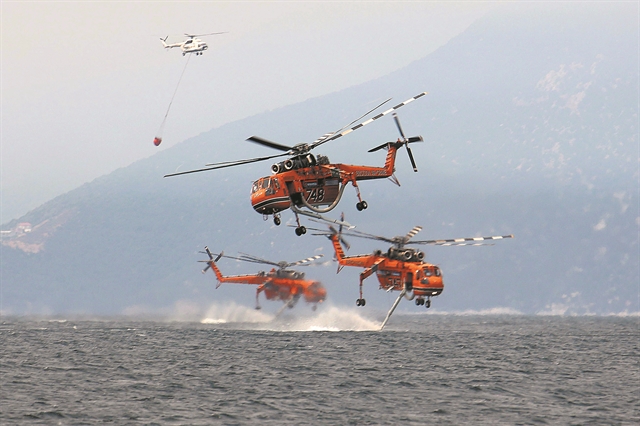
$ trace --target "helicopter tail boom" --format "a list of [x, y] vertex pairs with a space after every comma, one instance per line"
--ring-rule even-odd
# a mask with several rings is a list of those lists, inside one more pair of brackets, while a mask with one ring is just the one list
[[167, 44], [166, 41], [168, 38], [168, 36], [163, 39], [164, 38], [160, 38], [161, 41], [165, 49], [168, 49], [176, 47], [180, 47], [182, 44], [183, 43]]

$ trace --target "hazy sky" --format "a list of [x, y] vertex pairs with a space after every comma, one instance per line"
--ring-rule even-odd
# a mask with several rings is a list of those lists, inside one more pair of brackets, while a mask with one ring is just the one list
[[[23, 2], [1, 1], [1, 76], [0, 223], [4, 223], [71, 189], [198, 134], [231, 121], [335, 91], [382, 76], [428, 54], [458, 34], [494, 5], [486, 2], [176, 2]], [[159, 38], [169, 35], [169, 42], [184, 41], [183, 33], [204, 33], [229, 31], [223, 35], [205, 37], [210, 49], [202, 56], [192, 56], [171, 110], [159, 149], [152, 144], [186, 60], [177, 49], [164, 51]]]

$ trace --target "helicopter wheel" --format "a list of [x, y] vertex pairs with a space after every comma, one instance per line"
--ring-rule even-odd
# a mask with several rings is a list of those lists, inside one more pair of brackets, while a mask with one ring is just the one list
[[303, 226], [299, 226], [301, 227], [297, 227], [295, 230], [296, 235], [299, 236], [306, 234], [307, 229]]
[[359, 306], [365, 306], [366, 302], [367, 301], [363, 298], [361, 299], [357, 299], [356, 301], [356, 305]]
[[367, 209], [368, 205], [365, 200], [361, 202], [358, 202], [356, 205], [356, 207], [358, 211], [363, 211], [361, 210]]
[[275, 215], [273, 220], [275, 225], [278, 226], [281, 224], [281, 220], [280, 217], [276, 216]]
[[416, 300], [415, 298], [415, 302], [416, 306], [419, 306], [423, 304], [424, 303], [424, 299], [417, 298]]
[[425, 306], [427, 309], [430, 308], [431, 304], [431, 301], [428, 299], [427, 301], [426, 299]]

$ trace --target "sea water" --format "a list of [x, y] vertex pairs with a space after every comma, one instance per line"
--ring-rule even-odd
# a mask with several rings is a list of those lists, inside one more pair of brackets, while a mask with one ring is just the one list
[[197, 322], [116, 320], [2, 318], [0, 329], [0, 424], [222, 424], [226, 425], [373, 424], [640, 424], [639, 318], [607, 317], [548, 317], [509, 315], [394, 315], [385, 330], [379, 332], [380, 321], [360, 316], [359, 311], [335, 309], [297, 318], [293, 312], [276, 319], [259, 311], [249, 316], [230, 312], [211, 312]]

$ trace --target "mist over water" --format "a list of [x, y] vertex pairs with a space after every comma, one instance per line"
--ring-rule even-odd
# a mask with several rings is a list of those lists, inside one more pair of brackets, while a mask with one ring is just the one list
[[277, 331], [370, 331], [379, 330], [381, 323], [367, 318], [354, 309], [347, 309], [324, 305], [313, 311], [300, 307], [285, 311], [277, 317], [275, 313], [268, 313], [232, 303], [226, 306], [212, 305], [208, 310], [204, 318], [200, 322], [204, 324], [224, 324], [229, 327], [248, 328], [254, 330]]

